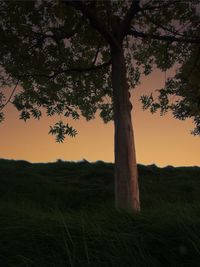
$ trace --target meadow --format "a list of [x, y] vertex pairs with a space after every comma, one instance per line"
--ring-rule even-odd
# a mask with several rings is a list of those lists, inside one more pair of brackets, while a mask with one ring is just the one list
[[37, 163], [33, 164], [25, 161], [17, 161], [0, 159], [0, 267], [114, 267], [151, 267], [155, 266], [180, 267], [200, 267], [200, 167], [175, 167], [169, 166], [161, 169], [154, 165], [147, 166], [139, 165], [140, 191], [142, 211], [138, 214], [122, 211], [115, 211], [114, 206], [114, 168], [113, 164], [100, 161], [92, 163], [86, 161], [78, 162], [65, 162], [60, 160], [54, 163]]

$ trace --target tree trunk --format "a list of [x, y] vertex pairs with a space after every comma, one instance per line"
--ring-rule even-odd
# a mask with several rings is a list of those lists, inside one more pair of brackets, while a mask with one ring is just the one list
[[131, 112], [132, 106], [130, 100], [129, 101], [130, 96], [129, 89], [127, 81], [125, 60], [124, 58], [123, 49], [119, 50], [112, 50], [112, 82], [113, 90], [114, 112], [115, 140], [115, 203], [117, 208], [138, 211], [140, 210], [139, 192], [138, 181], [138, 176], [135, 150], [133, 130], [131, 118]]

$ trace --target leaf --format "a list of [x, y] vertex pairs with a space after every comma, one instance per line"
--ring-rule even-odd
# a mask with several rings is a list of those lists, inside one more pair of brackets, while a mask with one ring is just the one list
[[21, 119], [25, 121], [29, 119], [31, 118], [29, 117], [31, 117], [29, 112], [25, 110], [23, 110], [20, 115], [20, 119]]

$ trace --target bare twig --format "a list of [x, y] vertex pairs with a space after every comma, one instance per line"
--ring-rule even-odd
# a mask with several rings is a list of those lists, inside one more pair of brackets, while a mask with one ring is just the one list
[[6, 107], [9, 102], [10, 104], [11, 99], [15, 92], [19, 83], [19, 80], [18, 80], [11, 93], [9, 97], [5, 103], [0, 109], [1, 112], [5, 107]]
[[98, 56], [98, 55], [100, 51], [101, 44], [99, 44], [96, 51], [93, 62], [92, 61], [92, 66], [95, 66]]

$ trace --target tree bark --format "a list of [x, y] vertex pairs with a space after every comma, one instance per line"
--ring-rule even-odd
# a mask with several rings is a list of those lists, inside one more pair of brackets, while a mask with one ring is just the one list
[[138, 176], [135, 150], [133, 130], [131, 118], [131, 112], [132, 106], [130, 100], [130, 96], [129, 89], [127, 81], [125, 60], [124, 58], [123, 49], [117, 50], [112, 49], [112, 81], [113, 91], [114, 113], [115, 141], [115, 204], [118, 209], [124, 209], [136, 211], [140, 211], [139, 189], [138, 182]]

